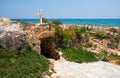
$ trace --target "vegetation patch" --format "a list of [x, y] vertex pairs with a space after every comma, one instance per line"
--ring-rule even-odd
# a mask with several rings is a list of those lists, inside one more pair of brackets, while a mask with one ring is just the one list
[[55, 20], [51, 22], [57, 26], [62, 24], [62, 22], [58, 20]]
[[19, 55], [15, 54], [15, 52], [14, 51], [10, 49], [6, 49], [0, 48], [0, 78], [41, 78], [42, 74], [42, 73], [47, 72], [49, 68], [49, 64], [50, 62], [43, 56], [36, 53], [30, 46], [26, 46], [23, 53], [17, 54]]
[[117, 33], [117, 29], [113, 28], [111, 28], [110, 31], [114, 33]]
[[117, 54], [112, 54], [105, 52], [98, 54], [98, 58], [99, 60], [108, 62], [113, 63], [119, 65], [120, 65], [120, 56]]
[[94, 62], [99, 60], [96, 58], [97, 54], [92, 52], [90, 52], [86, 50], [81, 49], [77, 49], [72, 47], [73, 48], [68, 48], [62, 49], [63, 55], [66, 59], [70, 61], [74, 61], [79, 63], [86, 62]]
[[101, 31], [97, 31], [94, 33], [94, 37], [98, 39], [106, 39], [107, 38], [107, 34], [105, 32]]
[[67, 48], [61, 49], [63, 53], [63, 57], [67, 60], [76, 62], [80, 63], [85, 62], [90, 62], [103, 61], [113, 63], [119, 65], [120, 65], [120, 56], [119, 56], [116, 54], [111, 54], [106, 52], [100, 53], [99, 54], [95, 53], [82, 49], [78, 49], [71, 47], [72, 48]]

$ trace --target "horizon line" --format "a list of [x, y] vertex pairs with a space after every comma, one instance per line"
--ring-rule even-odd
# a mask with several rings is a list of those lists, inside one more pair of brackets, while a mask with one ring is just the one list
[[[46, 19], [120, 19], [120, 18], [46, 18]], [[40, 19], [40, 18], [10, 18], [10, 19]], [[44, 17], [45, 18], [45, 17]]]

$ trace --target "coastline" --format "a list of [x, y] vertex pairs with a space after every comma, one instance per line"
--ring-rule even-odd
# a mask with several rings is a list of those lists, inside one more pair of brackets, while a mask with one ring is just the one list
[[[49, 22], [51, 22], [55, 20], [59, 20], [60, 21], [64, 24], [73, 25], [94, 25], [97, 26], [95, 25], [100, 26], [105, 26], [116, 27], [120, 27], [120, 19], [48, 19]], [[18, 20], [31, 23], [32, 22], [38, 23], [39, 21], [39, 19], [12, 19], [10, 20], [14, 21]]]

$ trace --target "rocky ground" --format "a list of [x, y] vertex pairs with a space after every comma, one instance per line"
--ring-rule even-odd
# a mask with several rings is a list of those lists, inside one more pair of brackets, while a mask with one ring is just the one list
[[59, 59], [61, 60], [55, 61], [52, 60], [52, 62], [54, 65], [54, 71], [57, 73], [53, 73], [51, 77], [52, 78], [120, 78], [120, 66], [115, 65], [110, 63], [101, 61], [92, 63], [78, 63], [66, 61], [64, 58]]

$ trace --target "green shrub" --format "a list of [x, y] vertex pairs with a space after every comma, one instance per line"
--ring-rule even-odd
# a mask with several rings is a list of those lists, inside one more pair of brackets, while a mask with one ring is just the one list
[[63, 28], [59, 26], [56, 26], [56, 29], [54, 30], [56, 30], [54, 38], [54, 42], [55, 41], [57, 45], [62, 45], [62, 44], [66, 45], [61, 47], [69, 46], [67, 47], [71, 46], [68, 44], [71, 43], [72, 40], [76, 35], [74, 31], [75, 30], [73, 30], [70, 28], [69, 28], [65, 30], [63, 30]]
[[52, 20], [52, 23], [58, 26], [58, 25], [62, 24], [62, 22], [58, 20], [54, 20], [53, 22]]
[[38, 77], [40, 78], [42, 75], [42, 73], [47, 72], [49, 68], [49, 61], [43, 56], [36, 53], [30, 46], [26, 46], [26, 47], [23, 53], [16, 55], [14, 51], [9, 49], [2, 49], [1, 47], [0, 52], [0, 78], [38, 78]]
[[120, 65], [120, 56], [116, 54], [111, 54], [105, 51], [101, 53], [97, 54], [98, 53], [94, 53], [83, 49], [78, 49], [71, 47], [72, 48], [68, 47], [70, 48], [65, 48], [60, 50], [63, 52], [63, 57], [67, 60], [76, 62], [80, 63], [84, 62], [88, 62], [103, 61], [110, 62], [112, 60], [113, 61], [117, 61], [114, 63]]
[[79, 35], [86, 34], [88, 31], [86, 27], [77, 27], [76, 30], [76, 34]]
[[75, 32], [71, 29], [70, 28], [66, 29], [63, 33], [63, 41], [67, 44], [68, 48], [70, 45], [69, 44], [74, 37], [75, 37]]
[[48, 23], [48, 20], [46, 18], [42, 18], [42, 22], [44, 23]]
[[101, 52], [103, 53], [99, 53], [97, 56], [98, 60], [103, 61], [109, 62], [114, 61], [114, 64], [120, 65], [120, 56], [117, 54], [113, 54], [106, 52]]
[[113, 28], [111, 28], [110, 31], [114, 33], [117, 33], [117, 29]]
[[80, 62], [78, 63], [87, 62], [93, 62], [97, 61], [96, 55], [98, 54], [91, 52], [90, 52], [86, 50], [81, 49], [69, 48], [64, 48], [66, 49], [62, 49], [63, 55], [67, 60], [71, 61]]
[[58, 46], [63, 43], [63, 28], [59, 26], [56, 26], [55, 29], [55, 36], [53, 38], [56, 44], [56, 46]]
[[98, 60], [103, 61], [109, 61], [109, 54], [107, 52], [103, 52], [99, 54], [98, 55]]
[[94, 33], [94, 37], [98, 39], [106, 39], [107, 38], [107, 34], [105, 32], [101, 31], [97, 31]]

